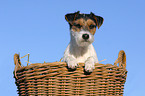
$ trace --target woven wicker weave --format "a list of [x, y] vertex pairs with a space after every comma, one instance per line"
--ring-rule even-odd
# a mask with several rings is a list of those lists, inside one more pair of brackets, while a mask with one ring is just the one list
[[[28, 66], [23, 67], [15, 68], [15, 75], [16, 83], [18, 90], [18, 94], [21, 96], [74, 96], [72, 95], [81, 96], [123, 96], [124, 82], [125, 84], [127, 72], [126, 69], [121, 66], [118, 67], [117, 65], [107, 64], [106, 65], [102, 64], [97, 64], [95, 65], [95, 69], [92, 73], [88, 75], [84, 74], [84, 64], [79, 64], [79, 66], [76, 70], [72, 71], [68, 71], [66, 63], [62, 62], [55, 62], [51, 63], [45, 63], [41, 64], [41, 63], [32, 64]], [[20, 66], [19, 62], [15, 62], [16, 66]]]

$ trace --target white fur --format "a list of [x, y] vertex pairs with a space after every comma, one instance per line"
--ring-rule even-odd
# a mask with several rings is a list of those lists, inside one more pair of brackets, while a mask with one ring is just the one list
[[[94, 48], [92, 44], [94, 40], [94, 36], [88, 31], [81, 30], [80, 32], [73, 32], [71, 29], [70, 34], [71, 32], [70, 36], [71, 34], [71, 40], [64, 53], [63, 61], [67, 63], [69, 68], [75, 69], [78, 65], [78, 63], [85, 63], [85, 71], [90, 72], [92, 72], [94, 68], [94, 64], [97, 63], [98, 63], [98, 59]], [[83, 33], [84, 34], [89, 34], [89, 38], [86, 42], [82, 37]]]

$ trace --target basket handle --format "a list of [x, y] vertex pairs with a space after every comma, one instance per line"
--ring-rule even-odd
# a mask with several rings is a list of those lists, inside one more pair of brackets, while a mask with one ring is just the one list
[[124, 51], [125, 50], [121, 50], [118, 55], [118, 57], [114, 63], [114, 65], [117, 65], [119, 62], [119, 67], [123, 67], [123, 69], [126, 69], [126, 55]]
[[14, 63], [15, 65], [14, 74], [16, 78], [17, 79], [18, 79], [16, 75], [16, 71], [20, 68], [22, 67], [21, 64], [19, 56], [19, 54], [15, 54], [14, 57]]

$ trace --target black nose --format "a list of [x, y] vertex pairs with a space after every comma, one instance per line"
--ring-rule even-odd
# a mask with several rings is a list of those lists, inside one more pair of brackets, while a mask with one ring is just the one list
[[82, 38], [85, 40], [89, 39], [89, 35], [88, 34], [84, 34], [83, 33]]

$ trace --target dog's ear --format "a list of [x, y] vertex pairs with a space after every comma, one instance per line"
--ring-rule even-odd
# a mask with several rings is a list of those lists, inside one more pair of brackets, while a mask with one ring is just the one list
[[103, 23], [104, 19], [102, 17], [94, 15], [95, 14], [91, 12], [90, 14], [94, 19], [99, 30], [100, 27]]
[[74, 21], [76, 17], [79, 13], [81, 11], [76, 11], [78, 12], [66, 14], [65, 17], [66, 21], [70, 24]]

